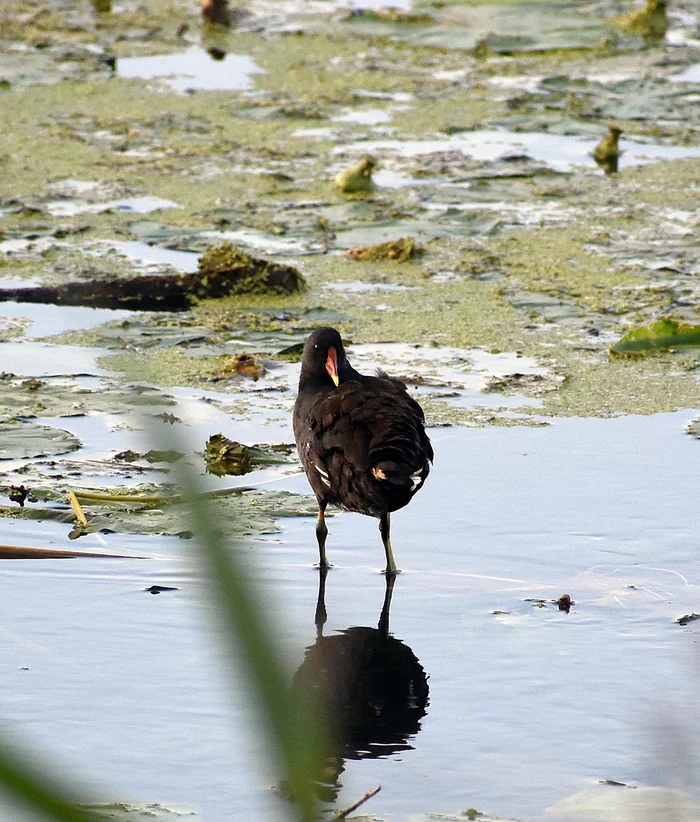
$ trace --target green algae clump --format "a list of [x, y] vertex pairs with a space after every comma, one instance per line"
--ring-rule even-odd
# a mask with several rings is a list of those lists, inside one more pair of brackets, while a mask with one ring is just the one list
[[224, 290], [214, 289], [222, 293], [208, 293], [201, 296], [225, 296], [230, 294], [253, 293], [280, 293], [289, 294], [304, 289], [305, 280], [299, 271], [294, 267], [252, 257], [229, 242], [225, 242], [207, 250], [198, 261], [199, 274], [214, 278], [226, 284]]
[[372, 178], [372, 173], [376, 165], [376, 161], [368, 155], [365, 155], [359, 163], [351, 168], [341, 172], [335, 177], [335, 186], [340, 192], [350, 194], [371, 192], [373, 187]]
[[397, 240], [363, 247], [356, 247], [348, 249], [345, 253], [345, 257], [360, 261], [392, 260], [398, 262], [404, 262], [422, 253], [421, 249], [412, 237], [405, 237]]

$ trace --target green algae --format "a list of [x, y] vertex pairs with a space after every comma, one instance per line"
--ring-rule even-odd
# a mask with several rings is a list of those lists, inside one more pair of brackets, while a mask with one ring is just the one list
[[700, 407], [700, 385], [695, 374], [682, 368], [682, 363], [675, 359], [669, 359], [664, 362], [650, 361], [623, 361], [591, 363], [580, 362], [572, 363], [566, 373], [566, 380], [559, 390], [546, 395], [541, 412], [555, 416], [587, 416], [612, 417], [627, 414], [653, 414]]
[[399, 262], [405, 262], [415, 256], [419, 256], [423, 250], [418, 246], [412, 237], [405, 237], [398, 240], [371, 246], [351, 248], [346, 251], [345, 256], [358, 261], [369, 261], [374, 262], [387, 259]]
[[[614, 183], [584, 172], [553, 180], [530, 169], [531, 179], [469, 179], [450, 157], [407, 165], [410, 171], [446, 168], [444, 185], [422, 188], [428, 200], [490, 204], [481, 222], [429, 215], [417, 208], [412, 187], [375, 192], [366, 203], [344, 203], [329, 188], [328, 162], [346, 134], [362, 132], [366, 127], [348, 123], [322, 139], [296, 134], [300, 125], [326, 125], [342, 107], [374, 99], [387, 108], [393, 101], [366, 95], [412, 94], [407, 107], [391, 113], [399, 138], [472, 127], [498, 119], [503, 127], [547, 114], [544, 128], [584, 134], [610, 119], [612, 107], [648, 120], [619, 120], [652, 133], [659, 118], [668, 123], [671, 110], [683, 111], [691, 136], [695, 121], [681, 94], [670, 96], [664, 77], [647, 77], [658, 52], [548, 51], [480, 61], [449, 51], [365, 37], [352, 24], [325, 30], [323, 23], [301, 36], [231, 31], [222, 35], [226, 49], [251, 56], [267, 73], [255, 76], [259, 97], [214, 91], [188, 95], [151, 91], [140, 81], [107, 78], [86, 57], [76, 58], [91, 80], [11, 87], [4, 97], [7, 115], [0, 124], [5, 162], [0, 190], [27, 203], [26, 213], [5, 214], [5, 232], [72, 231], [69, 242], [1, 261], [12, 277], [81, 278], [90, 270], [84, 259], [87, 240], [136, 238], [190, 250], [204, 250], [204, 233], [217, 228], [247, 229], [318, 245], [300, 266], [308, 280], [308, 290], [283, 302], [270, 295], [201, 302], [185, 317], [120, 328], [116, 325], [61, 336], [60, 341], [104, 346], [120, 353], [102, 361], [134, 378], [164, 385], [227, 386], [243, 378], [225, 372], [226, 342], [238, 334], [269, 355], [299, 343], [314, 324], [336, 324], [356, 341], [427, 339], [439, 344], [522, 351], [552, 365], [565, 383], [545, 398], [551, 413], [560, 395], [562, 413], [596, 413], [577, 387], [588, 385], [592, 368], [603, 392], [609, 378], [610, 388], [601, 413], [641, 406], [622, 397], [625, 372], [604, 363], [608, 346], [595, 335], [624, 335], [634, 323], [653, 322], [693, 292], [688, 270], [666, 276], [666, 286], [657, 287], [658, 276], [630, 259], [625, 250], [636, 246], [638, 258], [653, 254], [662, 239], [683, 260], [694, 260], [690, 242], [667, 237], [660, 211], [672, 202], [677, 209], [694, 209], [700, 180], [700, 162], [686, 159], [621, 170]], [[112, 197], [148, 193], [183, 205], [158, 215], [159, 236], [128, 214], [108, 213], [57, 219], [31, 208], [50, 196], [46, 185], [63, 180], [98, 179]], [[169, 3], [156, 2], [95, 24], [90, 15], [75, 38], [110, 43], [118, 54], [181, 50]], [[425, 257], [396, 266], [376, 259], [364, 267], [325, 253], [359, 230], [380, 230], [382, 220], [393, 230], [423, 226], [440, 239], [427, 243]], [[528, 206], [543, 200], [557, 200], [559, 226], [529, 224], [504, 232], [498, 202]], [[332, 294], [324, 285], [356, 281], [406, 286], [415, 290]], [[545, 75], [536, 95], [517, 89], [504, 95], [491, 78]], [[635, 67], [641, 78], [602, 85], [579, 75]], [[152, 43], [135, 47], [120, 35], [159, 20]], [[62, 20], [45, 18], [18, 38], [73, 25], [64, 9]], [[134, 269], [128, 261], [103, 254], [98, 270], [122, 275]], [[18, 398], [14, 389], [6, 410], [41, 411], [37, 398]], [[693, 375], [680, 375], [678, 397], [692, 398]], [[47, 408], [68, 408], [71, 398], [60, 399], [47, 392]], [[32, 140], [40, 133], [47, 149], [37, 153]], [[461, 174], [470, 188], [448, 187]], [[180, 13], [180, 20], [197, 21], [195, 10]], [[650, 387], [659, 409], [670, 406]], [[273, 118], [251, 116], [270, 109], [277, 111]], [[652, 382], [653, 374], [642, 370], [637, 379]], [[519, 3], [531, 16], [537, 4]], [[367, 21], [415, 27], [396, 20]], [[474, 228], [477, 242], [464, 236]]]

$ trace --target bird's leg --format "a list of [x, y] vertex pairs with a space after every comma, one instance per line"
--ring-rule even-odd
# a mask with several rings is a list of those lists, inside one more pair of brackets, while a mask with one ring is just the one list
[[379, 529], [384, 545], [387, 562], [385, 573], [389, 576], [393, 576], [397, 574], [398, 570], [393, 553], [390, 540], [390, 513], [385, 513], [380, 516]]
[[328, 534], [328, 530], [325, 521], [324, 512], [325, 514], [326, 503], [320, 501], [316, 530], [316, 535], [318, 543], [320, 560], [319, 563], [320, 570], [327, 570], [329, 566], [326, 555], [325, 546], [326, 539]]
[[317, 638], [323, 636], [323, 628], [327, 620], [327, 614], [325, 602], [325, 593], [326, 579], [328, 571], [327, 567], [321, 567], [319, 570], [319, 586], [317, 602], [315, 614], [315, 622], [317, 633]]

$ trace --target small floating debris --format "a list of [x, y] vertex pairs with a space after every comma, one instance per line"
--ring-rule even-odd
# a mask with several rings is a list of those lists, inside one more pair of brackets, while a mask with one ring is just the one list
[[336, 176], [334, 181], [337, 189], [343, 193], [356, 193], [371, 192], [373, 187], [372, 178], [372, 173], [377, 164], [375, 160], [369, 155], [365, 155], [356, 166], [341, 172]]
[[261, 466], [289, 463], [293, 447], [285, 445], [259, 446], [248, 446], [239, 442], [230, 440], [222, 434], [217, 434], [210, 437], [205, 447], [205, 457], [207, 472], [217, 476], [234, 475], [242, 475], [250, 472]]
[[180, 460], [185, 454], [172, 450], [156, 450], [152, 449], [142, 454], [129, 450], [116, 454], [113, 459], [119, 461], [131, 463], [142, 459], [151, 464], [156, 463], [174, 463]]
[[675, 623], [681, 626], [685, 626], [692, 622], [700, 619], [700, 613], [693, 613], [688, 614], [684, 615], [675, 620]]
[[700, 347], [700, 325], [690, 325], [671, 319], [663, 319], [649, 325], [636, 328], [625, 335], [617, 342], [610, 346], [609, 353], [612, 358], [642, 356], [655, 352], [666, 352], [686, 347]]
[[620, 153], [619, 144], [619, 139], [623, 131], [618, 127], [614, 125], [609, 125], [609, 132], [601, 142], [596, 147], [592, 153], [592, 155], [597, 164], [604, 169], [607, 174], [617, 173]]
[[168, 591], [176, 591], [180, 588], [169, 586], [154, 585], [155, 584], [143, 590], [154, 595], [160, 594], [160, 593]]
[[0, 289], [0, 302], [10, 301], [21, 302], [159, 311], [174, 311], [185, 310], [200, 299], [225, 297], [233, 294], [252, 293], [290, 294], [303, 288], [306, 282], [300, 272], [293, 267], [250, 256], [230, 243], [224, 243], [205, 252], [200, 259], [198, 271], [167, 275], [153, 275], [86, 282], [71, 282], [56, 286], [40, 286], [25, 288]]
[[344, 256], [355, 260], [362, 261], [393, 260], [399, 262], [404, 262], [422, 253], [422, 249], [418, 246], [413, 238], [409, 236], [396, 240], [363, 247], [356, 247], [348, 249]]

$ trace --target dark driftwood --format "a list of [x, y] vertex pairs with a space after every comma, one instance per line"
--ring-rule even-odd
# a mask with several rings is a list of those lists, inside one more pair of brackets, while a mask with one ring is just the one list
[[206, 298], [218, 298], [240, 293], [274, 293], [289, 294], [304, 287], [304, 279], [296, 268], [249, 256], [228, 243], [205, 252], [200, 260], [198, 272], [168, 275], [149, 275], [100, 281], [73, 282], [55, 286], [41, 286], [25, 288], [0, 289], [0, 302], [8, 301], [107, 308], [158, 311], [170, 311], [187, 310], [198, 300]]
[[141, 557], [108, 554], [93, 552], [81, 552], [66, 550], [60, 550], [37, 548], [33, 548], [18, 546], [0, 545], [0, 559], [36, 559], [69, 558], [89, 557], [94, 558], [115, 558], [138, 559]]

